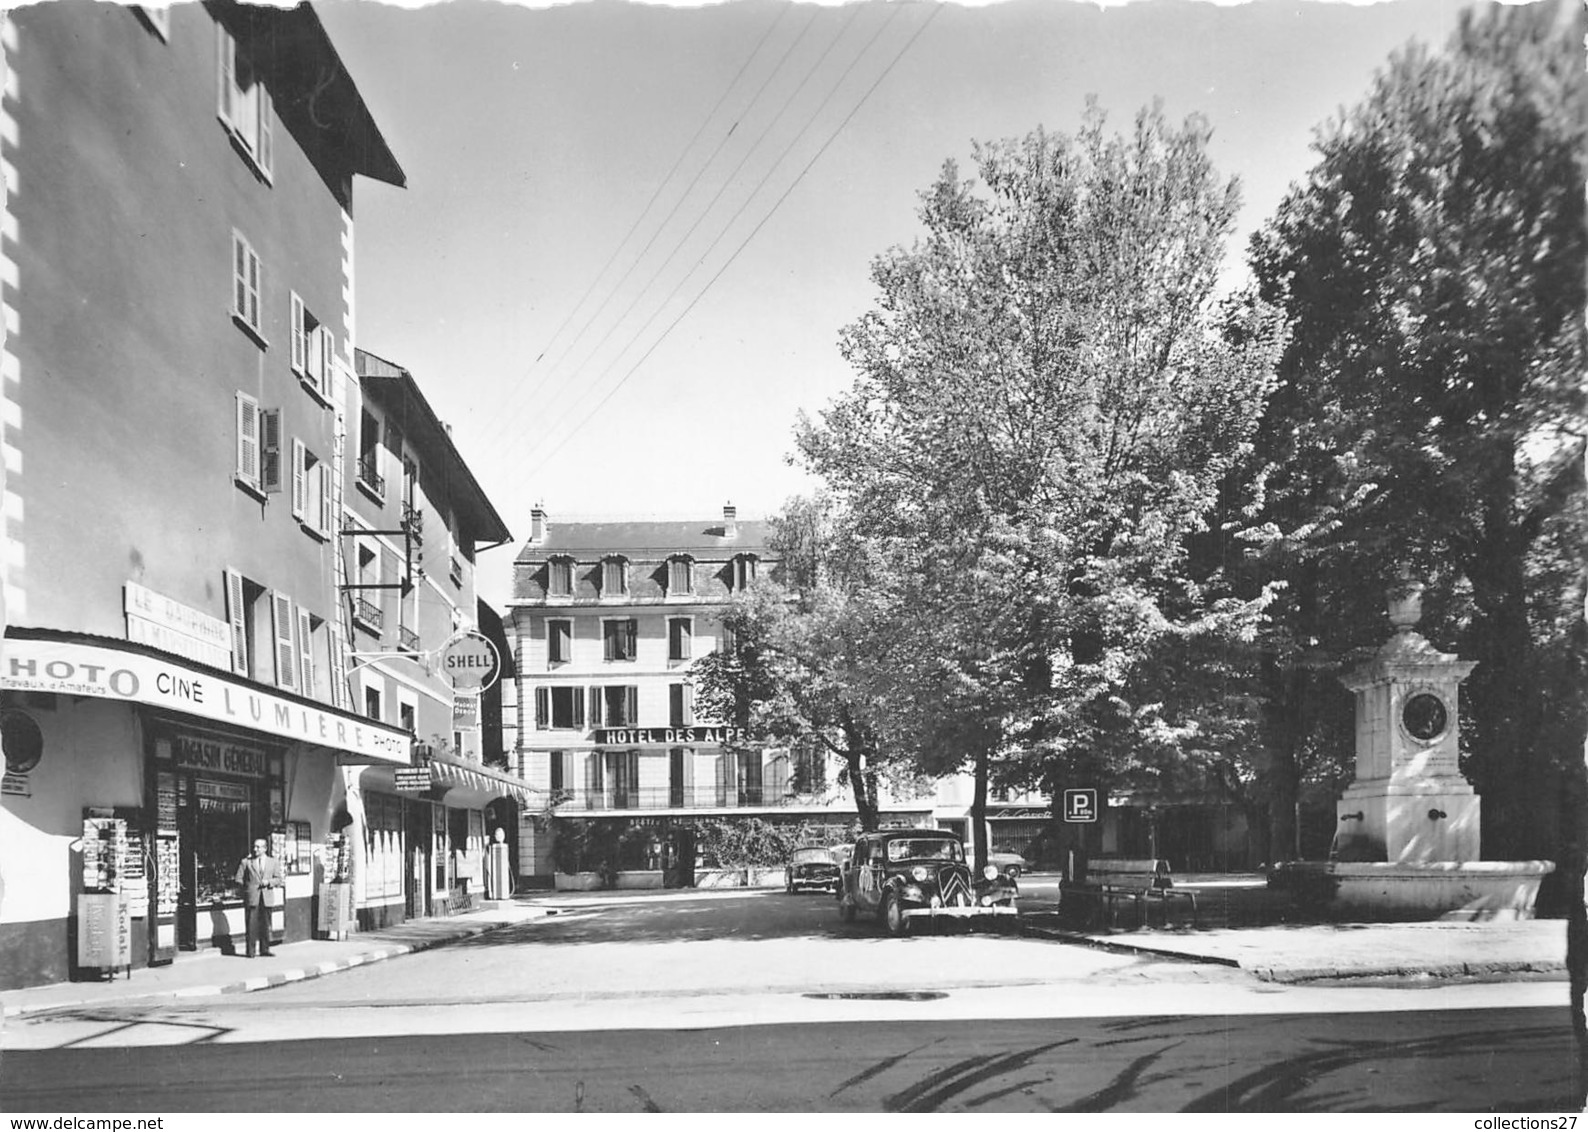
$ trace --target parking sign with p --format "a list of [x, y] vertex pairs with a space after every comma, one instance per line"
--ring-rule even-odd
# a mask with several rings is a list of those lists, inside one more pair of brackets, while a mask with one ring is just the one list
[[1097, 802], [1097, 792], [1095, 788], [1065, 789], [1064, 796], [1064, 821], [1075, 823], [1086, 823], [1098, 821]]

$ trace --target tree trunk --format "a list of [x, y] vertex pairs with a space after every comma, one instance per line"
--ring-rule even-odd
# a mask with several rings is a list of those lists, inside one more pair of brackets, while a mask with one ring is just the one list
[[975, 758], [973, 798], [971, 812], [975, 850], [975, 870], [978, 877], [987, 864], [989, 848], [986, 833], [988, 828], [986, 820], [987, 797], [990, 757], [988, 752], [984, 750], [978, 752]]

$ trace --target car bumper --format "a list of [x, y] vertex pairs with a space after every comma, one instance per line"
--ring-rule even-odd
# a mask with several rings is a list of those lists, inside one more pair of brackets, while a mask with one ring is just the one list
[[1011, 904], [986, 906], [951, 906], [906, 908], [901, 911], [906, 919], [924, 918], [933, 919], [941, 918], [966, 919], [986, 917], [1018, 917], [1018, 909]]

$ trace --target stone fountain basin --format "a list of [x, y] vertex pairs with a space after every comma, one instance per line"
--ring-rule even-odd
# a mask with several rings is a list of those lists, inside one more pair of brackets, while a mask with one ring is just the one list
[[1328, 862], [1321, 871], [1333, 881], [1336, 889], [1328, 910], [1334, 914], [1368, 920], [1531, 920], [1540, 883], [1556, 867], [1552, 861], [1401, 862]]

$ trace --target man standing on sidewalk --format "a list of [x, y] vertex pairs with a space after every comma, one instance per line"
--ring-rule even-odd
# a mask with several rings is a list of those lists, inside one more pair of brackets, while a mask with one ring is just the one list
[[279, 862], [267, 854], [268, 844], [263, 838], [253, 841], [252, 854], [239, 865], [235, 879], [244, 889], [247, 957], [255, 957], [257, 940], [258, 954], [270, 956], [270, 928], [271, 912], [284, 885], [284, 877]]

